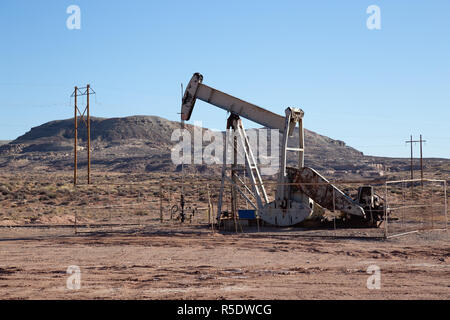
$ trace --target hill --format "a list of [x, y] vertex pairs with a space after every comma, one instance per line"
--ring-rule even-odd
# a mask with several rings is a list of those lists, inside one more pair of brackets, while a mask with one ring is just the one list
[[[171, 141], [172, 132], [180, 127], [180, 123], [155, 116], [131, 116], [122, 118], [91, 118], [91, 132], [92, 166], [102, 171], [141, 172], [162, 170], [167, 171], [177, 170], [171, 159], [171, 150], [176, 143]], [[73, 119], [67, 119], [48, 122], [32, 129], [28, 132], [7, 144], [0, 146], [0, 168], [7, 169], [33, 170], [37, 168], [48, 170], [64, 170], [73, 168], [73, 148], [74, 138]], [[387, 172], [400, 172], [409, 170], [409, 164], [408, 159], [396, 159], [365, 156], [359, 151], [346, 145], [343, 141], [335, 140], [305, 129], [305, 165], [315, 168], [328, 176], [361, 176], [378, 177]], [[80, 124], [78, 133], [79, 167], [86, 165], [86, 130], [84, 124]], [[208, 171], [218, 172], [218, 166], [197, 165], [195, 169], [202, 171]], [[443, 161], [446, 165], [450, 160], [437, 159], [428, 161], [427, 165], [433, 167]], [[295, 156], [292, 152], [289, 156], [290, 163], [295, 161]], [[192, 132], [194, 127], [186, 124], [186, 129]], [[209, 143], [205, 142], [203, 147]]]

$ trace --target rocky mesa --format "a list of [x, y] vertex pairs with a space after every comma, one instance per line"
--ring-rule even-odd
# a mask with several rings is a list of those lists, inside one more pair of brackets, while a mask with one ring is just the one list
[[[119, 118], [91, 118], [91, 137], [92, 165], [94, 170], [128, 172], [173, 171], [180, 170], [171, 160], [171, 150], [178, 142], [170, 140], [175, 129], [180, 129], [180, 123], [155, 116], [132, 116]], [[74, 128], [74, 119], [50, 121], [33, 129], [9, 143], [0, 144], [0, 169], [13, 170], [68, 170], [73, 168]], [[366, 156], [361, 152], [349, 146], [345, 142], [333, 139], [305, 129], [305, 165], [317, 169], [325, 175], [331, 177], [379, 177], [388, 172], [407, 172], [410, 168], [408, 159], [385, 158]], [[79, 168], [87, 164], [86, 149], [86, 128], [81, 120], [78, 132]], [[426, 168], [448, 176], [450, 165], [450, 159], [426, 159]], [[219, 166], [189, 165], [190, 170], [217, 172]], [[288, 158], [292, 164], [295, 160], [295, 156], [292, 152]], [[195, 127], [187, 124], [186, 129], [192, 132]], [[295, 137], [288, 144], [294, 145]], [[211, 142], [203, 142], [204, 147]]]

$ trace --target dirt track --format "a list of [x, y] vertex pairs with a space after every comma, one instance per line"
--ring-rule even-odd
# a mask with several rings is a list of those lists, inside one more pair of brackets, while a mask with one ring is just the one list
[[[132, 230], [117, 230], [113, 233], [93, 232], [88, 229], [80, 230], [81, 234], [74, 235], [72, 229], [0, 228], [0, 299], [240, 299], [450, 299], [450, 249], [448, 240], [443, 233], [417, 234], [387, 241], [304, 237], [302, 232], [291, 232], [232, 234], [212, 233], [205, 228], [190, 226], [179, 227], [174, 231], [173, 225], [156, 225]], [[81, 268], [81, 290], [66, 289], [67, 267], [75, 264]], [[370, 275], [366, 273], [367, 267], [374, 264], [381, 268], [381, 290], [368, 290], [365, 283]]]

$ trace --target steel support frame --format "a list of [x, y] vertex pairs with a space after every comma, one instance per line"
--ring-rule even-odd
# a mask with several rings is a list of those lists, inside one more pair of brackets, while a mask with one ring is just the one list
[[[230, 181], [232, 188], [232, 208], [234, 219], [237, 215], [237, 192], [239, 192], [250, 205], [257, 211], [261, 209], [264, 205], [268, 203], [268, 197], [258, 168], [257, 161], [254, 155], [240, 117], [234, 114], [231, 114], [227, 122], [227, 131], [225, 148], [223, 150], [223, 160], [220, 191], [218, 204], [217, 215], [216, 219], [219, 223], [222, 211], [225, 180]], [[243, 147], [245, 166], [250, 178], [252, 189], [251, 191], [237, 175], [237, 141], [237, 137]], [[234, 153], [231, 174], [231, 178], [227, 177], [226, 173], [227, 167], [227, 151], [231, 143], [232, 144]], [[251, 200], [239, 186], [238, 183], [239, 181], [256, 201], [256, 204]]]
[[[303, 118], [304, 112], [300, 109], [292, 108], [288, 108], [285, 110], [286, 116], [281, 149], [280, 162], [280, 171], [278, 177], [278, 184], [276, 196], [276, 200], [282, 203], [288, 199], [289, 187], [287, 184], [287, 174], [286, 170], [287, 164], [287, 151], [292, 151], [299, 152], [298, 167], [300, 169], [304, 167], [304, 137]], [[291, 137], [298, 122], [299, 128], [299, 143], [298, 148], [288, 148], [288, 138]]]

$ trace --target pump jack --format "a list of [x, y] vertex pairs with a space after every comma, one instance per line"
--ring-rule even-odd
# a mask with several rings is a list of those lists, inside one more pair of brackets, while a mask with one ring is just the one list
[[[329, 182], [315, 170], [304, 166], [304, 134], [303, 123], [304, 111], [298, 108], [286, 108], [284, 117], [203, 84], [203, 75], [195, 73], [187, 86], [182, 100], [181, 115], [182, 121], [189, 121], [196, 101], [198, 99], [225, 110], [231, 114], [227, 122], [227, 130], [233, 130], [235, 139], [231, 142], [236, 150], [237, 138], [239, 139], [244, 151], [246, 171], [250, 179], [251, 189], [239, 183], [236, 173], [236, 160], [232, 166], [231, 178], [226, 175], [226, 164], [224, 160], [222, 171], [222, 176], [217, 213], [217, 220], [219, 224], [223, 213], [222, 209], [225, 179], [232, 183], [232, 209], [236, 215], [236, 204], [237, 192], [239, 192], [254, 209], [258, 217], [269, 224], [277, 226], [292, 226], [312, 217], [322, 215], [325, 208], [332, 211], [337, 210], [349, 216], [355, 216], [363, 220], [371, 221], [362, 206]], [[258, 166], [240, 117], [253, 121], [270, 129], [278, 129], [282, 135], [282, 142], [275, 200], [270, 203], [263, 183]], [[299, 153], [297, 167], [287, 167], [287, 151]], [[298, 124], [299, 136], [297, 147], [293, 148], [288, 147], [288, 138], [292, 136]], [[251, 197], [247, 196], [243, 189], [250, 193]], [[224, 154], [228, 148], [224, 147]]]

